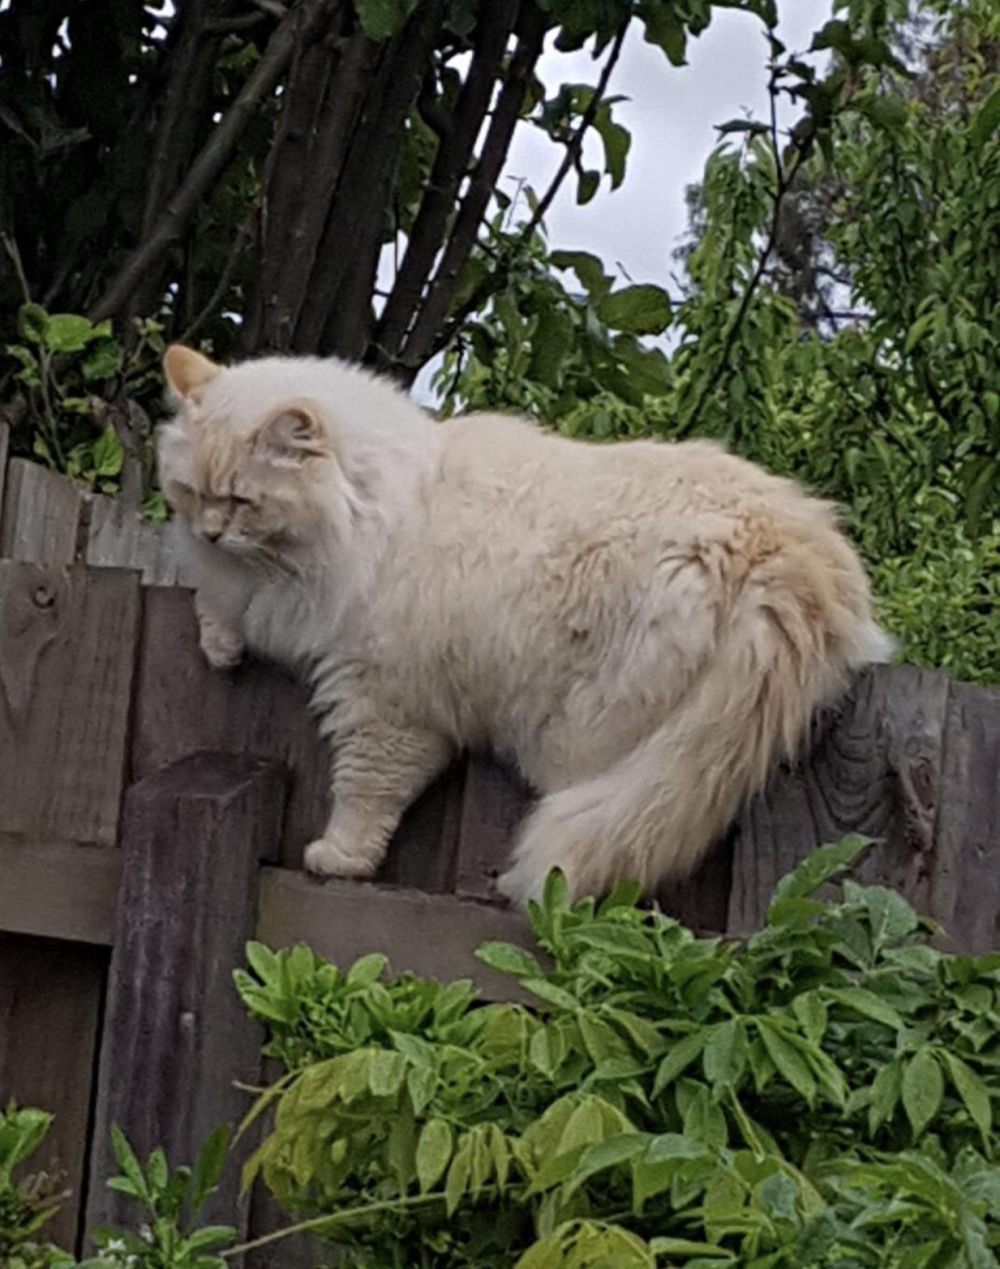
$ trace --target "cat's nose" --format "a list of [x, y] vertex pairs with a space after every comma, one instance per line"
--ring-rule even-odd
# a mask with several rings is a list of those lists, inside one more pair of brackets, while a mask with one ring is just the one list
[[220, 538], [222, 530], [217, 528], [203, 529], [203, 537], [209, 542], [214, 543]]

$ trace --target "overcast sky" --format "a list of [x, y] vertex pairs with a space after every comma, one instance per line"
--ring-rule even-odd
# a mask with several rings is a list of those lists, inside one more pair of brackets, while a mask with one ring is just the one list
[[[671, 255], [686, 227], [685, 187], [700, 178], [707, 157], [719, 138], [713, 126], [748, 113], [767, 119], [767, 45], [758, 19], [732, 9], [715, 9], [710, 27], [687, 46], [688, 66], [672, 68], [661, 50], [644, 42], [635, 23], [626, 41], [608, 91], [630, 99], [615, 106], [614, 117], [633, 133], [624, 184], [612, 193], [605, 176], [598, 194], [585, 207], [575, 204], [576, 180], [568, 177], [546, 218], [550, 243], [556, 248], [590, 250], [612, 267], [618, 262], [633, 281], [650, 281], [667, 285], [677, 266]], [[504, 187], [512, 194], [522, 178], [539, 191], [546, 189], [563, 154], [537, 127], [519, 128], [505, 170]], [[780, 36], [790, 50], [806, 50], [812, 34], [830, 15], [833, 0], [779, 0]], [[595, 83], [599, 72], [587, 51], [564, 55], [551, 48], [542, 59], [539, 73], [550, 96], [565, 82]], [[413, 392], [427, 404], [433, 365], [418, 377]], [[603, 169], [599, 142], [593, 137], [586, 152], [587, 166]]]
[[[618, 260], [635, 280], [664, 282], [671, 268], [670, 253], [686, 226], [685, 187], [700, 177], [707, 156], [718, 139], [713, 126], [748, 112], [767, 118], [766, 66], [767, 46], [758, 19], [734, 10], [716, 9], [709, 29], [688, 44], [688, 66], [672, 68], [660, 49], [645, 43], [634, 23], [609, 88], [631, 99], [615, 106], [615, 117], [633, 132], [625, 184], [612, 193], [605, 177], [599, 194], [583, 208], [575, 203], [575, 180], [568, 179], [547, 218], [551, 243], [559, 247], [591, 249], [610, 264]], [[537, 128], [520, 128], [507, 163], [508, 189], [516, 177], [526, 178], [536, 189], [544, 190], [562, 155]], [[830, 14], [831, 0], [779, 0], [782, 23], [779, 34], [790, 49], [807, 49], [812, 34]], [[595, 67], [589, 53], [561, 54], [553, 49], [544, 56], [539, 72], [550, 93], [562, 82], [596, 82]], [[601, 167], [599, 142], [594, 137], [594, 167]]]

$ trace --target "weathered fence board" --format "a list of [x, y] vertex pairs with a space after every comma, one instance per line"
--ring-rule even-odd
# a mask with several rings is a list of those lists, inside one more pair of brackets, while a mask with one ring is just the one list
[[969, 952], [1000, 948], [1000, 715], [1000, 690], [952, 684], [945, 733], [942, 793], [926, 908], [944, 927], [950, 945]]
[[0, 835], [0, 930], [18, 933], [35, 934], [72, 943], [112, 944], [115, 915], [122, 868], [120, 852], [40, 841], [10, 839]]
[[132, 741], [132, 778], [141, 778], [199, 748], [243, 753], [279, 762], [293, 774], [285, 826], [285, 861], [297, 866], [304, 845], [320, 832], [327, 819], [330, 758], [309, 713], [307, 692], [286, 674], [253, 662], [227, 674], [211, 670], [201, 655], [190, 593], [179, 589], [149, 587], [143, 591], [144, 617], [140, 649], [136, 710]]
[[[125, 865], [108, 986], [107, 1015], [103, 1034], [87, 1222], [127, 1221], [129, 1205], [102, 1183], [116, 1170], [110, 1140], [111, 1124], [118, 1123], [142, 1156], [161, 1144], [171, 1160], [190, 1161], [218, 1122], [238, 1123], [246, 1108], [246, 1096], [233, 1087], [234, 1080], [255, 1084], [260, 1072], [262, 1033], [247, 1017], [232, 987], [231, 970], [243, 961], [244, 945], [256, 926], [256, 878], [261, 859], [277, 856], [284, 799], [283, 775], [268, 764], [228, 755], [195, 754], [132, 786], [126, 800], [121, 841]], [[237, 1161], [231, 1158], [217, 1194], [206, 1209], [206, 1219], [247, 1226], [248, 1203], [238, 1201], [239, 1179]]]
[[122, 571], [28, 566], [0, 560], [0, 782], [0, 832], [43, 839], [112, 846], [115, 842], [127, 747], [127, 732], [139, 614], [139, 591], [136, 576]]
[[436, 895], [349, 881], [318, 882], [298, 872], [281, 868], [265, 868], [262, 873], [258, 933], [263, 942], [280, 947], [304, 940], [319, 954], [345, 965], [374, 950], [386, 952], [396, 973], [408, 971], [445, 981], [456, 978], [470, 978], [493, 998], [512, 998], [511, 980], [483, 965], [473, 954], [476, 947], [487, 940], [504, 940], [530, 947], [530, 929], [524, 916], [511, 910], [443, 894]]
[[761, 925], [776, 882], [811, 849], [853, 831], [881, 841], [859, 868], [860, 879], [895, 886], [918, 904], [925, 889], [925, 859], [932, 846], [936, 808], [939, 800], [943, 734], [949, 682], [946, 674], [909, 666], [890, 671], [869, 670], [859, 674], [845, 699], [817, 719], [812, 746], [800, 763], [779, 766], [765, 792], [746, 809], [736, 833], [727, 929], [741, 934]]
[[0, 527], [0, 557], [36, 564], [70, 564], [76, 559], [77, 541], [84, 498], [81, 488], [54, 472], [24, 459], [11, 459], [8, 464]]
[[469, 758], [460, 823], [455, 891], [461, 895], [481, 899], [495, 897], [494, 884], [517, 828], [531, 804], [531, 793], [515, 774], [478, 754]]
[[99, 495], [91, 501], [86, 553], [86, 560], [90, 565], [134, 568], [141, 572], [143, 584], [174, 585], [180, 580], [180, 572], [176, 561], [172, 556], [166, 526], [153, 524], [143, 520], [140, 512], [127, 506], [122, 499]]
[[102, 987], [107, 959], [106, 948], [74, 947], [42, 939], [0, 933], [0, 1108], [13, 1098], [23, 1105], [40, 1106], [56, 1116], [53, 1127], [32, 1165], [58, 1178], [69, 1197], [50, 1227], [54, 1238], [64, 1247], [72, 1247], [76, 1241], [83, 1191]]
[[0, 540], [2, 540], [3, 511], [7, 471], [7, 461], [9, 441], [9, 425], [0, 419]]

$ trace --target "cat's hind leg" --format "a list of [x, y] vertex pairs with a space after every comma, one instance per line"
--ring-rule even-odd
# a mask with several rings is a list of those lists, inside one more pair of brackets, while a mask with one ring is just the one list
[[453, 747], [445, 737], [429, 731], [404, 728], [372, 721], [340, 738], [333, 764], [331, 817], [321, 837], [305, 848], [304, 867], [317, 875], [362, 878], [372, 877], [383, 859], [390, 840], [405, 810], [451, 759]]

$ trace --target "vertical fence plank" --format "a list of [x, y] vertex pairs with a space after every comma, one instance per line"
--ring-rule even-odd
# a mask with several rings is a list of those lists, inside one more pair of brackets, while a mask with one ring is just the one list
[[464, 768], [457, 763], [433, 784], [407, 811], [394, 837], [376, 880], [383, 883], [405, 886], [431, 893], [450, 892], [453, 888], [464, 782]]
[[951, 686], [945, 735], [942, 796], [926, 911], [943, 924], [949, 944], [960, 950], [980, 953], [1000, 948], [1000, 688], [984, 688], [955, 683]]
[[91, 565], [130, 568], [140, 570], [144, 584], [173, 585], [179, 581], [178, 567], [170, 552], [166, 526], [145, 522], [138, 511], [127, 506], [123, 499], [97, 495], [91, 503], [86, 554], [86, 561]]
[[860, 880], [896, 887], [918, 906], [926, 906], [929, 862], [933, 851], [935, 818], [940, 800], [943, 739], [949, 683], [946, 673], [909, 667], [870, 669], [859, 675], [850, 693], [838, 706], [817, 720], [812, 748], [800, 764], [780, 766], [766, 789], [744, 812], [736, 832], [728, 930], [743, 934], [761, 925], [777, 880], [813, 848], [855, 831], [880, 840], [858, 870]]
[[70, 1196], [46, 1230], [48, 1236], [69, 1252], [75, 1250], [83, 1192], [99, 1012], [107, 961], [107, 949], [69, 944], [25, 936], [0, 934], [0, 1107], [12, 1099], [51, 1112], [56, 1118], [43, 1146], [32, 1160], [31, 1168], [58, 1177]]
[[455, 892], [466, 897], [485, 899], [494, 896], [494, 880], [505, 868], [517, 829], [529, 809], [532, 799], [530, 791], [513, 771], [484, 756], [474, 755], [469, 758], [460, 820]]
[[[284, 776], [267, 763], [221, 754], [195, 754], [132, 786], [126, 796], [122, 838], [125, 865], [109, 979], [106, 1018], [102, 1037], [90, 1190], [87, 1204], [88, 1224], [126, 1219], [127, 1206], [103, 1184], [115, 1170], [109, 1128], [117, 1122], [142, 1155], [161, 1144], [173, 1163], [192, 1162], [205, 1138], [219, 1122], [237, 1123], [248, 1106], [246, 1095], [233, 1087], [234, 1079], [255, 1084], [260, 1068], [261, 1030], [247, 1018], [232, 986], [231, 971], [244, 960], [244, 945], [255, 929], [259, 860], [277, 852], [284, 799]], [[247, 1203], [238, 1201], [238, 1162], [232, 1158], [206, 1219], [246, 1225]]]
[[200, 652], [191, 592], [175, 588], [146, 587], [143, 593], [144, 612], [136, 713], [132, 749], [133, 777], [141, 778], [197, 748], [244, 753], [279, 762], [292, 773], [285, 827], [284, 861], [298, 867], [304, 845], [322, 830], [328, 811], [330, 758], [310, 714], [306, 689], [278, 670], [253, 662], [226, 674], [210, 669]]
[[83, 500], [82, 490], [65, 477], [24, 459], [11, 459], [8, 465], [0, 526], [0, 557], [36, 564], [68, 564], [74, 562]]
[[134, 574], [112, 570], [87, 570], [81, 566], [54, 569], [0, 560], [0, 833], [110, 846], [115, 843], [123, 775], [139, 613], [138, 580]]
[[9, 440], [9, 425], [0, 419], [0, 535], [2, 532], [4, 499], [7, 473], [7, 467]]

